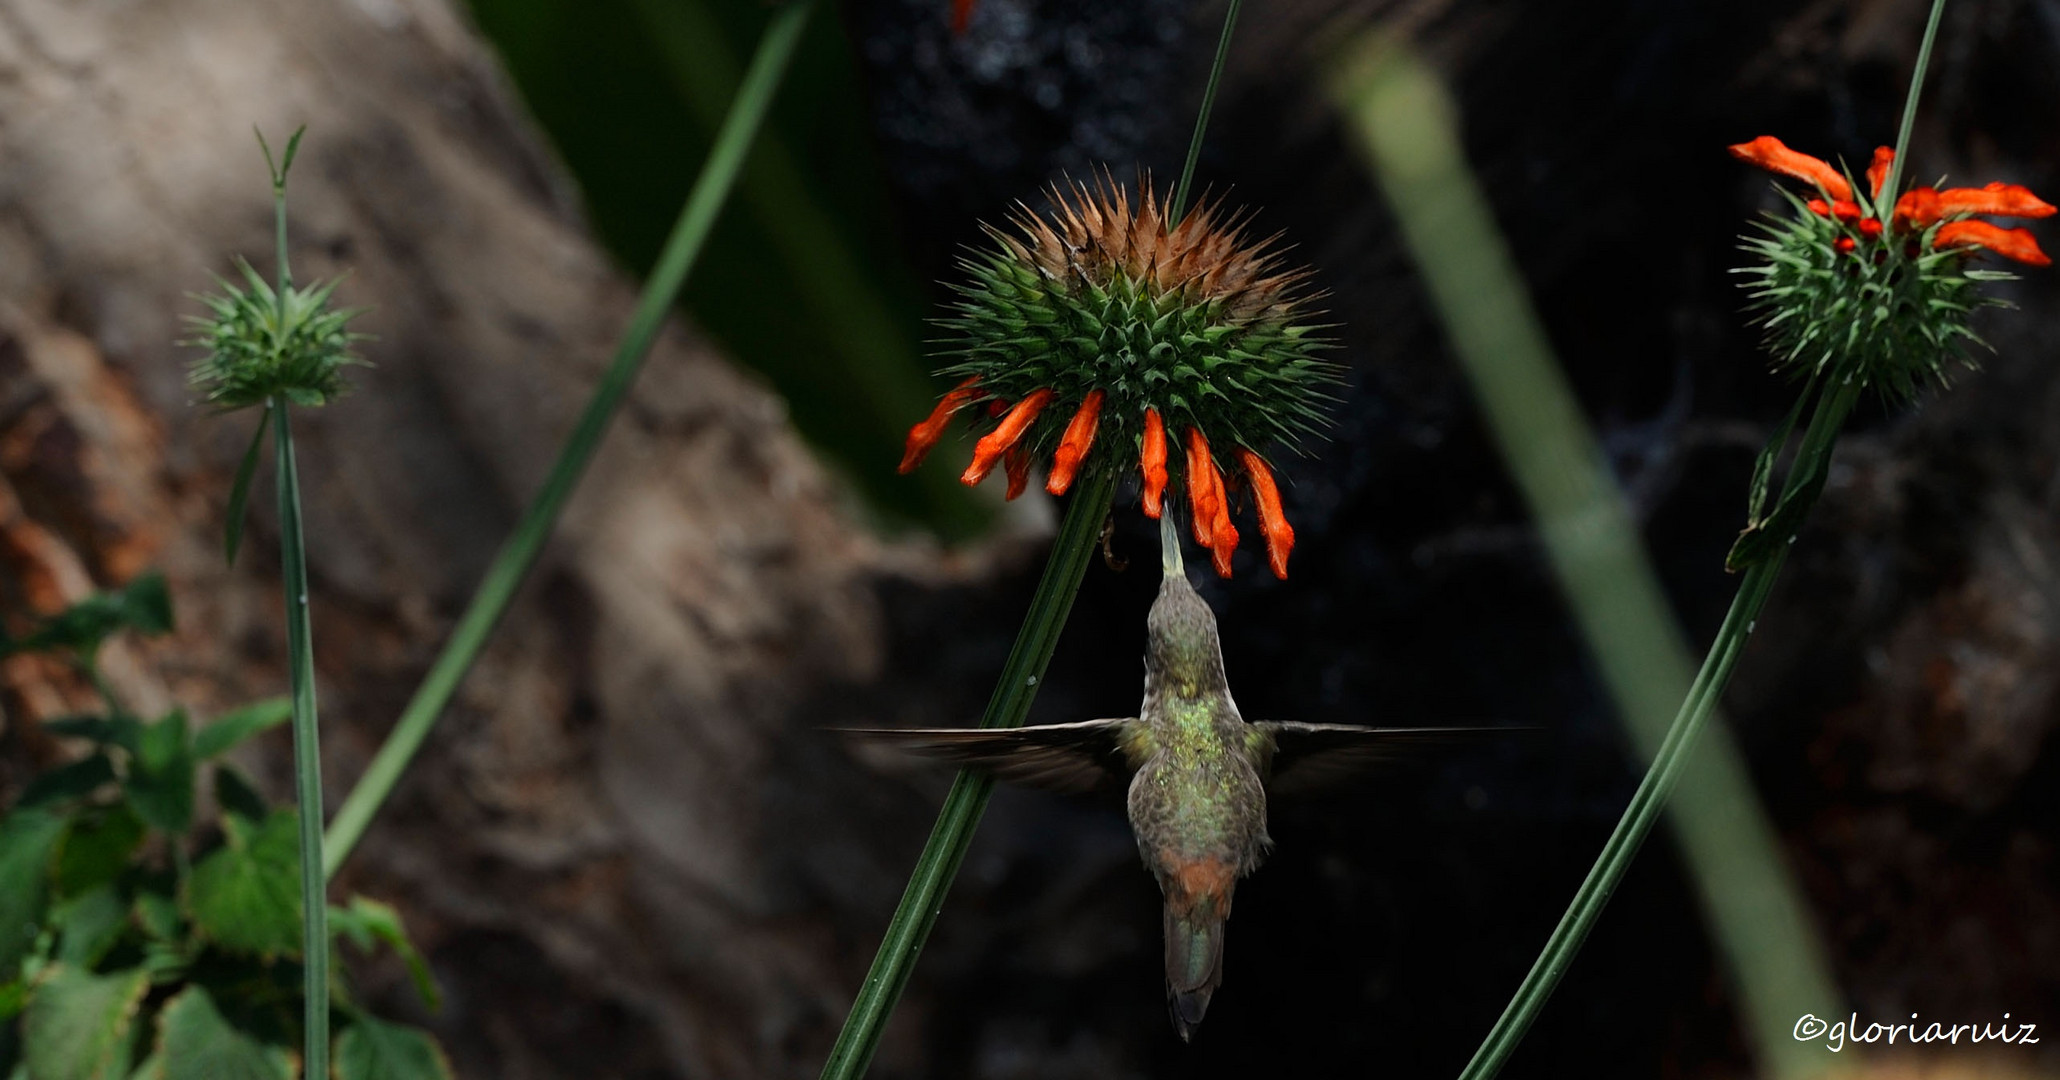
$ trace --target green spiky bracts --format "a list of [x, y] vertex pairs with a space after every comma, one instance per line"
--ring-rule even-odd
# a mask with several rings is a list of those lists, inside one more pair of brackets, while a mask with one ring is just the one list
[[1211, 550], [1217, 571], [1227, 577], [1237, 540], [1218, 454], [1223, 450], [1249, 483], [1274, 572], [1283, 577], [1292, 539], [1265, 454], [1319, 432], [1339, 370], [1319, 356], [1328, 346], [1297, 295], [1306, 273], [1282, 268], [1271, 240], [1247, 244], [1238, 217], [1224, 218], [1216, 205], [1200, 205], [1171, 227], [1147, 181], [1138, 200], [1105, 177], [1092, 187], [1076, 182], [1052, 189], [1049, 219], [1021, 207], [1012, 218], [1020, 236], [989, 227], [993, 246], [962, 261], [969, 280], [955, 286], [960, 297], [945, 320], [944, 354], [955, 359], [940, 370], [958, 385], [910, 435], [901, 471], [911, 471], [939, 439], [954, 412], [977, 405], [973, 429], [982, 436], [963, 481], [976, 485], [1002, 462], [1012, 498], [1026, 487], [1031, 462], [1052, 455], [1047, 490], [1061, 495], [1082, 470], [1140, 467], [1146, 515], [1158, 518], [1169, 474], [1169, 438], [1185, 451], [1172, 467], [1187, 479], [1196, 540]]
[[328, 307], [335, 282], [299, 289], [288, 286], [283, 298], [244, 261], [237, 261], [248, 288], [217, 280], [222, 294], [200, 297], [211, 311], [206, 317], [188, 317], [197, 335], [182, 343], [205, 348], [208, 354], [193, 365], [188, 382], [204, 391], [206, 401], [227, 411], [261, 404], [277, 393], [298, 405], [321, 405], [341, 394], [347, 387], [341, 368], [365, 364], [351, 350], [365, 336], [348, 330], [348, 324], [360, 311]]
[[1895, 157], [1888, 147], [1879, 148], [1866, 175], [1873, 195], [1866, 203], [1854, 201], [1854, 180], [1820, 160], [1789, 149], [1770, 136], [1729, 148], [1734, 156], [1775, 172], [1814, 182], [1823, 198], [1806, 199], [1781, 189], [1792, 213], [1768, 216], [1742, 245], [1757, 264], [1739, 269], [1776, 366], [1807, 378], [1872, 385], [1893, 398], [1907, 398], [1928, 381], [1943, 381], [1953, 362], [1973, 364], [1966, 347], [1981, 343], [1969, 324], [1973, 310], [2002, 303], [1980, 294], [1978, 282], [2011, 279], [2011, 273], [1968, 268], [1968, 257], [1981, 248], [2033, 266], [2050, 264], [2027, 229], [2004, 229], [1970, 217], [1979, 214], [2044, 218], [2056, 209], [2017, 185], [1994, 183], [1984, 188], [1912, 188], [1888, 206], [1881, 189]]

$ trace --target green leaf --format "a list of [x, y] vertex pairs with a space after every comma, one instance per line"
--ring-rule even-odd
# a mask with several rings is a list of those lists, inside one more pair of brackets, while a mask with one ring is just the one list
[[0, 986], [0, 1022], [11, 1020], [21, 1013], [26, 1004], [28, 993], [28, 987], [25, 980], [17, 978]]
[[22, 1020], [25, 1064], [33, 1080], [120, 1080], [128, 1074], [130, 1053], [136, 1033], [134, 1019], [150, 981], [140, 969], [101, 976], [67, 965], [55, 965], [33, 991]]
[[112, 762], [105, 754], [96, 754], [43, 774], [32, 781], [16, 804], [17, 808], [31, 808], [82, 797], [115, 780]]
[[174, 898], [168, 894], [146, 890], [136, 896], [133, 907], [136, 925], [152, 938], [163, 940], [175, 940], [180, 937], [183, 926], [183, 917]]
[[215, 787], [216, 801], [225, 815], [241, 818], [246, 828], [254, 828], [266, 819], [269, 811], [263, 796], [240, 771], [225, 763], [215, 767]]
[[107, 717], [101, 716], [68, 716], [45, 721], [42, 725], [43, 731], [56, 736], [87, 739], [103, 745], [115, 745], [131, 751], [135, 748], [139, 727], [134, 719], [124, 716]]
[[159, 1071], [153, 1074], [154, 1080], [294, 1080], [297, 1071], [292, 1054], [282, 1047], [268, 1045], [228, 1023], [204, 988], [192, 984], [168, 1001], [158, 1021], [159, 1041], [155, 1056], [161, 1059]]
[[154, 570], [138, 576], [123, 588], [94, 595], [51, 618], [27, 636], [9, 644], [9, 652], [24, 652], [45, 649], [68, 649], [89, 657], [106, 637], [122, 629], [132, 629], [145, 634], [160, 634], [170, 630], [173, 622], [170, 597], [163, 576]]
[[127, 926], [128, 907], [112, 884], [102, 884], [60, 905], [53, 913], [53, 921], [60, 935], [56, 957], [58, 962], [88, 970], [107, 953]]
[[453, 1076], [449, 1063], [431, 1035], [419, 1028], [391, 1023], [360, 1014], [336, 1041], [334, 1073], [336, 1080], [452, 1080]]
[[195, 757], [201, 760], [209, 760], [227, 752], [251, 737], [287, 721], [291, 715], [291, 700], [282, 696], [260, 701], [229, 712], [199, 730], [194, 739], [193, 750]]
[[222, 822], [229, 842], [197, 863], [186, 883], [185, 908], [201, 934], [227, 949], [267, 958], [299, 955], [301, 948], [301, 908], [298, 869], [299, 847], [296, 813], [282, 809], [269, 815], [254, 828], [240, 817], [226, 815]]
[[76, 896], [112, 881], [126, 869], [132, 855], [145, 839], [145, 825], [124, 802], [113, 806], [89, 811], [73, 819], [59, 842], [55, 868], [57, 892], [62, 896]]
[[49, 888], [51, 854], [66, 823], [64, 818], [39, 810], [17, 810], [0, 819], [0, 973], [12, 977], [36, 939]]
[[440, 991], [426, 962], [407, 935], [397, 910], [390, 905], [362, 896], [353, 896], [349, 908], [329, 907], [329, 920], [333, 936], [346, 936], [360, 951], [370, 953], [378, 941], [387, 944], [406, 964], [419, 995], [431, 1010], [441, 1009]]
[[1748, 527], [1756, 526], [1763, 522], [1772, 470], [1806, 404], [1811, 400], [1815, 382], [1814, 375], [1805, 386], [1787, 415], [1771, 435], [1766, 445], [1756, 458], [1749, 489]]
[[194, 796], [194, 750], [184, 710], [175, 711], [142, 729], [126, 788], [129, 800], [146, 824], [173, 835], [183, 834], [192, 823]]
[[271, 411], [267, 409], [262, 413], [260, 422], [235, 474], [229, 500], [226, 517], [225, 554], [228, 565], [233, 566], [240, 544], [247, 514], [248, 498], [271, 417]]

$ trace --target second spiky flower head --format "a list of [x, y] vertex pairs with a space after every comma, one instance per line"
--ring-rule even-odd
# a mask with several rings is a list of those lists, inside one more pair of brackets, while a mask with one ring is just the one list
[[[1098, 183], [1054, 185], [1049, 218], [1019, 206], [1012, 220], [1020, 235], [987, 228], [995, 246], [967, 257], [944, 347], [958, 359], [940, 371], [960, 381], [909, 435], [900, 471], [912, 471], [941, 437], [954, 413], [973, 405], [980, 439], [962, 481], [975, 485], [1002, 464], [1012, 499], [1025, 488], [1033, 461], [1052, 454], [1047, 490], [1062, 495], [1085, 470], [1140, 467], [1145, 515], [1159, 518], [1174, 470], [1186, 478], [1196, 541], [1211, 551], [1217, 573], [1228, 577], [1238, 534], [1230, 516], [1229, 485], [1241, 474], [1251, 491], [1274, 574], [1284, 577], [1293, 540], [1265, 454], [1317, 433], [1338, 369], [1319, 356], [1328, 346], [1305, 309], [1305, 271], [1283, 268], [1272, 240], [1247, 242], [1242, 219], [1206, 202], [1174, 222], [1144, 179], [1137, 199], [1105, 175]], [[1169, 454], [1169, 438], [1177, 439], [1184, 454]], [[1219, 454], [1233, 466], [1228, 483]]]
[[1967, 267], [1971, 255], [1984, 250], [2029, 266], [2051, 264], [2028, 229], [1998, 227], [1975, 216], [2043, 218], [2056, 209], [2020, 185], [1995, 182], [1978, 189], [1917, 187], [1898, 192], [1887, 187], [1896, 159], [1891, 147], [1878, 147], [1865, 174], [1867, 193], [1858, 193], [1854, 178], [1815, 157], [1792, 150], [1771, 135], [1728, 147], [1733, 157], [1815, 186], [1818, 197], [1806, 199], [1782, 189], [1791, 214], [1769, 216], [1743, 246], [1761, 262], [1741, 270], [1777, 365], [1803, 374], [1872, 385], [1895, 397], [1909, 397], [1922, 382], [1944, 379], [1949, 361], [1970, 362], [1962, 346], [1979, 341], [1969, 323], [1977, 307], [2001, 303], [1978, 293], [1977, 282], [2011, 278], [2009, 273]]

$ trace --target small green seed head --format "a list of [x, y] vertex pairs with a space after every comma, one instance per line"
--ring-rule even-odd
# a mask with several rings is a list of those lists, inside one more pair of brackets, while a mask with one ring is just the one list
[[305, 289], [288, 286], [283, 297], [246, 262], [237, 260], [248, 288], [217, 278], [221, 293], [198, 297], [209, 309], [209, 315], [187, 317], [197, 333], [182, 343], [206, 349], [208, 354], [193, 365], [188, 381], [203, 392], [205, 400], [226, 412], [260, 404], [277, 394], [298, 405], [322, 406], [348, 389], [341, 369], [367, 363], [352, 352], [352, 345], [367, 336], [349, 331], [348, 324], [362, 309], [330, 308], [329, 301], [337, 282], [317, 283]]

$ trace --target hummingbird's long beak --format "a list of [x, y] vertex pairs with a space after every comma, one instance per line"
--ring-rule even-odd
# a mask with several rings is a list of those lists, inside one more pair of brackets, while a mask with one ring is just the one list
[[1162, 509], [1160, 520], [1160, 536], [1162, 548], [1162, 571], [1167, 577], [1184, 576], [1184, 565], [1178, 529], [1175, 523], [1170, 498]]

